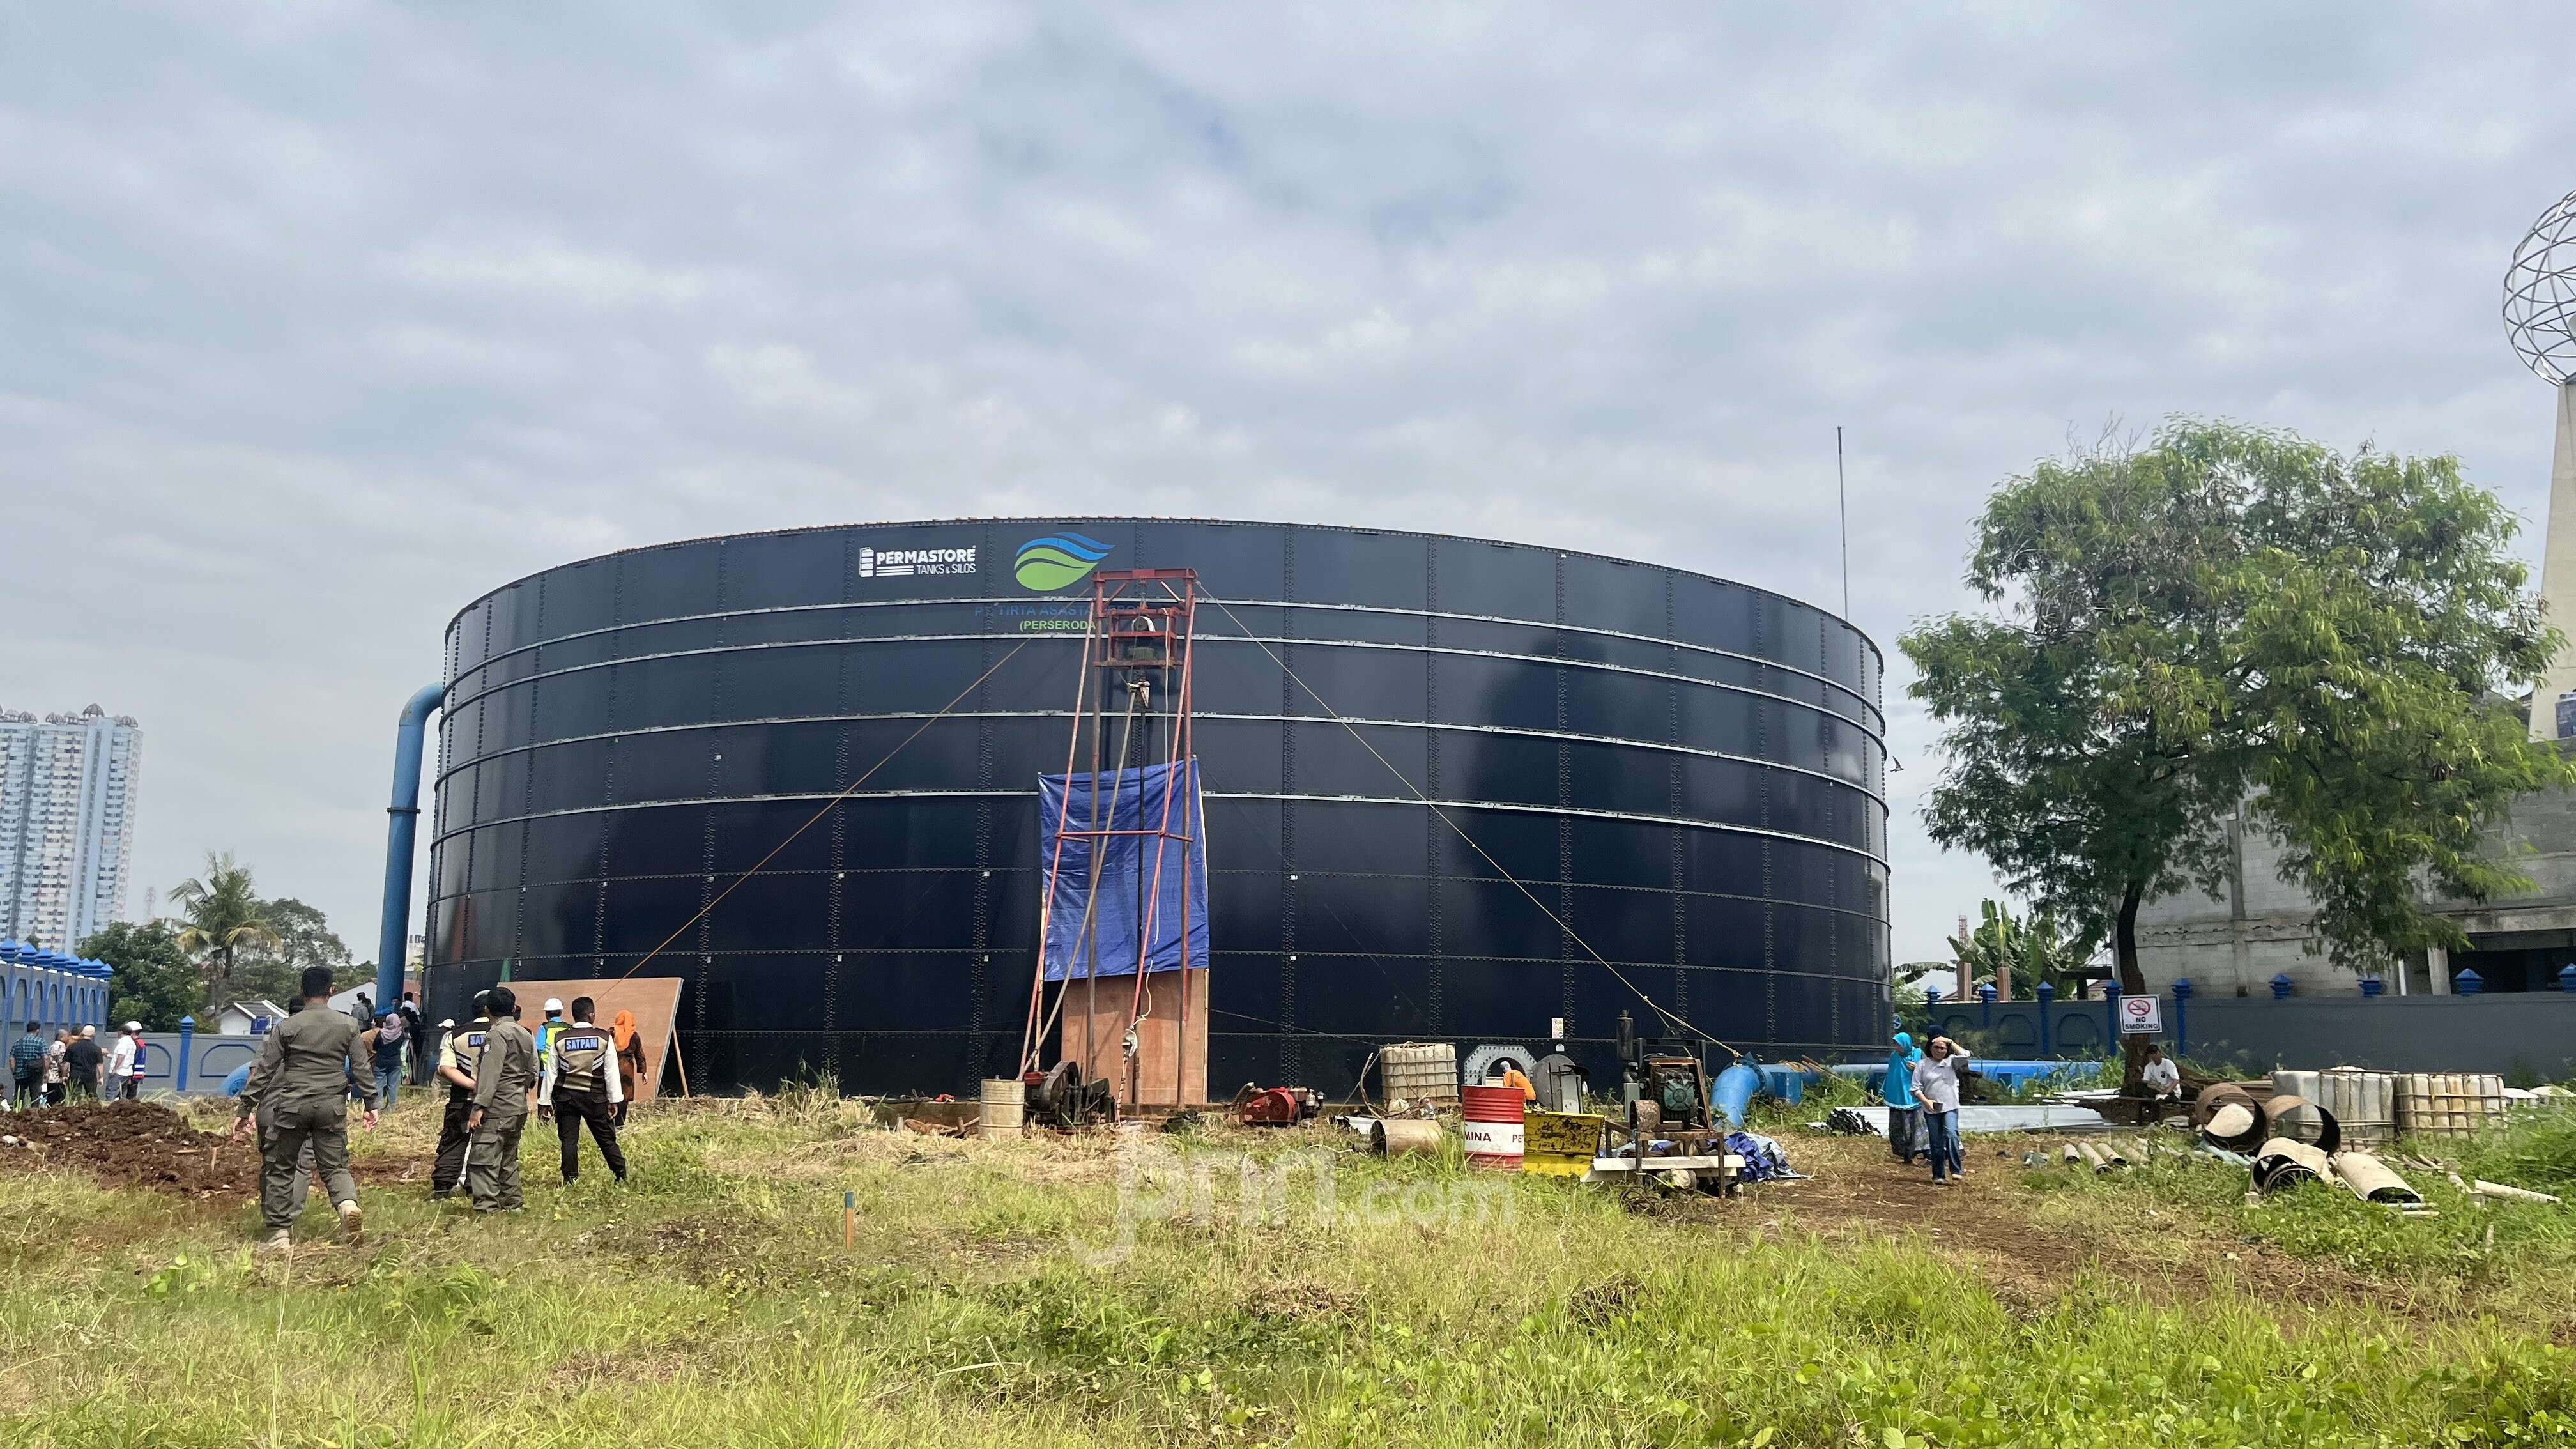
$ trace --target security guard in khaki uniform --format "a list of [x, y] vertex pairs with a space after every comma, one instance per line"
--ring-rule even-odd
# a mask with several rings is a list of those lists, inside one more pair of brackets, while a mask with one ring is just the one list
[[559, 1129], [562, 1174], [567, 1184], [578, 1180], [580, 1131], [585, 1120], [609, 1170], [620, 1183], [626, 1179], [626, 1163], [617, 1138], [616, 1115], [625, 1096], [612, 1032], [593, 1024], [594, 1002], [585, 996], [571, 1003], [572, 1024], [553, 1036], [537, 1094], [540, 1118], [551, 1117]]
[[473, 1107], [469, 1115], [466, 1179], [477, 1212], [516, 1210], [523, 1206], [520, 1166], [521, 1137], [528, 1113], [528, 1095], [537, 1084], [536, 1049], [531, 1033], [517, 1023], [518, 1005], [514, 994], [507, 986], [496, 986], [487, 994], [488, 1024], [473, 1067]]
[[266, 1034], [238, 1101], [233, 1140], [244, 1137], [265, 1106], [267, 1130], [263, 1133], [262, 1208], [266, 1231], [262, 1248], [286, 1248], [296, 1213], [299, 1161], [310, 1143], [316, 1169], [325, 1180], [347, 1242], [354, 1246], [361, 1240], [361, 1215], [347, 1154], [346, 1099], [353, 1077], [363, 1094], [365, 1126], [376, 1126], [378, 1099], [371, 1070], [352, 1071], [369, 1053], [356, 1021], [328, 1007], [332, 976], [328, 967], [312, 967], [302, 973], [303, 1008]]
[[466, 1123], [473, 1109], [474, 1078], [467, 1069], [480, 1051], [488, 1024], [487, 993], [478, 992], [473, 999], [475, 1018], [463, 1031], [455, 1030], [453, 1021], [440, 1023], [445, 1033], [436, 1057], [436, 1077], [447, 1086], [449, 1093], [431, 1176], [431, 1194], [434, 1199], [447, 1199], [462, 1185], [469, 1133]]

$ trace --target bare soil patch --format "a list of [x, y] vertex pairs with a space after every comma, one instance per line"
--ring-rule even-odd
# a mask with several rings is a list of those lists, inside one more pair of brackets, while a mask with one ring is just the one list
[[2284, 1305], [2328, 1301], [2359, 1303], [2410, 1316], [2439, 1316], [2445, 1308], [2410, 1286], [2375, 1281], [2330, 1262], [2299, 1258], [2235, 1235], [2195, 1227], [2169, 1214], [2140, 1218], [2133, 1231], [2108, 1233], [2050, 1223], [2039, 1213], [2040, 1197], [2026, 1184], [2022, 1153], [2040, 1147], [2053, 1153], [2064, 1139], [1982, 1140], [1969, 1144], [1966, 1181], [1936, 1186], [1925, 1167], [1898, 1164], [1879, 1139], [1802, 1137], [1784, 1141], [1796, 1166], [1816, 1176], [1804, 1182], [1757, 1185], [1727, 1215], [1740, 1226], [1749, 1208], [1761, 1225], [1810, 1231], [1829, 1239], [1919, 1233], [1939, 1252], [1974, 1266], [2004, 1300], [2036, 1305], [2056, 1301], [2090, 1271], [2131, 1285], [2157, 1302], [2176, 1303], [2206, 1298], [2226, 1285]]
[[73, 1105], [14, 1114], [0, 1125], [0, 1134], [17, 1136], [18, 1144], [0, 1143], [0, 1168], [68, 1168], [86, 1170], [108, 1186], [136, 1186], [193, 1198], [235, 1197], [256, 1190], [260, 1158], [248, 1143], [230, 1146], [222, 1135], [200, 1131], [158, 1103], [122, 1102]]
[[[0, 1136], [16, 1136], [16, 1144], [0, 1142], [0, 1170], [81, 1170], [110, 1187], [137, 1187], [195, 1200], [227, 1204], [257, 1197], [262, 1162], [254, 1141], [232, 1142], [226, 1133], [203, 1131], [158, 1102], [80, 1104], [12, 1114], [0, 1123]], [[427, 1181], [429, 1160], [410, 1154], [352, 1160], [352, 1172], [360, 1181], [378, 1186]]]

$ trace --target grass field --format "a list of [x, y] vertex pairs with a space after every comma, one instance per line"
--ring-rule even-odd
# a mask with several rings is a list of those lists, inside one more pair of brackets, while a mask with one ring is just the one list
[[[252, 1258], [255, 1210], [41, 1171], [0, 1171], [0, 1230], [11, 1268], [0, 1296], [0, 1438], [13, 1445], [647, 1445], [1424, 1443], [1470, 1445], [2515, 1445], [2575, 1442], [2576, 1215], [2564, 1208], [2478, 1207], [2426, 1183], [2442, 1217], [2402, 1222], [2327, 1189], [2249, 1208], [2240, 1172], [2181, 1158], [2111, 1179], [2020, 1166], [2020, 1144], [1972, 1139], [1970, 1182], [1938, 1192], [1871, 1142], [1779, 1132], [1813, 1182], [1759, 1189], [1738, 1200], [1622, 1198], [1552, 1180], [1472, 1177], [1453, 1160], [1376, 1163], [1342, 1150], [1333, 1130], [985, 1143], [880, 1131], [858, 1103], [798, 1094], [657, 1108], [630, 1132], [635, 1184], [556, 1181], [551, 1134], [528, 1137], [529, 1210], [498, 1222], [434, 1209], [417, 1186], [369, 1185], [367, 1246], [338, 1247], [317, 1207], [294, 1255]], [[2564, 1189], [2576, 1175], [2576, 1113], [2452, 1152], [2492, 1177]], [[418, 1169], [436, 1122], [410, 1104], [361, 1144], [376, 1179]], [[857, 1205], [855, 1241], [844, 1245], [844, 1193]]]

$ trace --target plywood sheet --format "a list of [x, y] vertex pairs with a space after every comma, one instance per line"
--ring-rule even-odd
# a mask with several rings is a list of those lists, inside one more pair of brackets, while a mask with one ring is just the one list
[[[1137, 1100], [1149, 1106], [1198, 1105], [1208, 1102], [1208, 971], [1198, 968], [1187, 972], [1187, 1042], [1184, 1054], [1182, 971], [1149, 972], [1146, 1017], [1139, 1029]], [[1086, 1018], [1085, 1009], [1091, 998], [1087, 981], [1078, 980], [1060, 988], [1067, 993], [1058, 1027], [1057, 1054], [1082, 1061], [1087, 1079], [1107, 1078], [1117, 1086], [1121, 1101], [1128, 1100], [1124, 1036], [1136, 978], [1131, 975], [1098, 978], [1097, 1010]]]
[[629, 1099], [638, 1103], [653, 1101], [667, 1076], [677, 1090], [679, 1076], [672, 1071], [673, 1038], [683, 980], [675, 977], [585, 978], [558, 980], [512, 980], [505, 983], [515, 995], [520, 1007], [519, 1022], [533, 1031], [543, 1019], [542, 1003], [551, 996], [569, 1004], [578, 997], [589, 996], [595, 1004], [594, 1024], [607, 1029], [621, 1009], [634, 1013], [649, 1068], [645, 1082], [625, 1084]]

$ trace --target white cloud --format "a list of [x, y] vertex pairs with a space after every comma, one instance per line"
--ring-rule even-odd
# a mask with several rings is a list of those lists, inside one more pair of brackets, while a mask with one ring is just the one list
[[[1964, 530], [1988, 484], [2110, 419], [2214, 412], [2402, 450], [2451, 450], [2534, 521], [2541, 515], [2548, 399], [2504, 349], [2494, 311], [2506, 248], [2536, 211], [2576, 183], [2576, 88], [2543, 45], [2557, 12], [2537, 4], [2316, 25], [2311, 15], [2211, 5], [2137, 11], [1723, 12], [1650, 4], [1597, 15], [1515, 4], [1205, 10], [964, 4], [828, 16], [671, 5], [575, 16], [314, 4], [231, 17], [39, 7], [0, 20], [0, 472], [13, 523], [0, 703], [50, 709], [98, 701], [145, 718], [152, 755], [137, 880], [167, 887], [211, 848], [235, 848], [358, 940], [371, 936], [387, 728], [398, 701], [435, 672], [444, 620], [483, 589], [572, 557], [676, 536], [857, 518], [1087, 509], [1352, 521], [1488, 532], [1694, 565], [1834, 604], [1833, 427], [1849, 429], [1854, 613], [1884, 646], [1915, 616], [1954, 606]], [[1898, 958], [1924, 957], [1992, 882], [1925, 844], [1911, 810], [1939, 764], [1892, 667]]]

